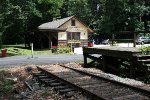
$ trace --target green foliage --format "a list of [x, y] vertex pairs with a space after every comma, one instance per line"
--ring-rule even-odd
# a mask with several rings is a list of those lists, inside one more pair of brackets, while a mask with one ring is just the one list
[[150, 53], [150, 46], [142, 46], [138, 49], [142, 52], [143, 55], [149, 55]]
[[[78, 17], [82, 20], [89, 26], [95, 30], [96, 32], [98, 31], [100, 26], [99, 27], [99, 22], [101, 18], [102, 12], [103, 14], [102, 4], [99, 2], [102, 0], [68, 0], [67, 5], [68, 3], [68, 9], [67, 13], [70, 17], [70, 15], [74, 15]], [[99, 9], [98, 7], [99, 5]]]
[[149, 75], [145, 78], [144, 82], [148, 84], [150, 84], [150, 75]]
[[150, 25], [150, 22], [146, 22], [149, 20], [150, 12], [150, 2], [145, 0], [1, 0], [0, 7], [0, 33], [4, 34], [3, 38], [3, 42], [7, 44], [23, 43], [23, 35], [19, 34], [32, 31], [36, 29], [40, 24], [51, 21], [55, 17], [59, 17], [61, 16], [63, 18], [69, 16], [74, 15], [78, 17], [82, 20], [97, 33], [109, 34], [110, 35], [119, 31], [131, 31], [149, 29]]
[[142, 17], [150, 14], [150, 10], [149, 2], [148, 2], [144, 0], [138, 0], [134, 1], [126, 0], [88, 0], [68, 0], [67, 5], [68, 3], [68, 15], [75, 15], [79, 17], [83, 20], [98, 33], [107, 33], [111, 34], [120, 31], [128, 31], [143, 30], [145, 29], [143, 20], [148, 20], [146, 19], [141, 19], [145, 17]]
[[45, 22], [48, 21], [52, 20], [53, 17], [57, 17], [60, 16], [60, 8], [61, 8], [63, 4], [63, 0], [37, 0], [37, 10], [39, 10], [42, 15], [42, 19], [41, 20]]
[[101, 31], [107, 33], [109, 33], [127, 30], [128, 31], [140, 30], [144, 30], [144, 22], [142, 22], [141, 17], [145, 15], [143, 14], [149, 14], [149, 10], [148, 12], [149, 7], [147, 6], [145, 6], [145, 1], [143, 0], [132, 1], [126, 0], [115, 0], [117, 1], [111, 0], [106, 0], [104, 10], [104, 15], [103, 15], [101, 20], [100, 23], [102, 27], [101, 26]]
[[149, 7], [145, 6], [145, 1], [143, 0], [139, 0], [141, 1], [135, 1], [133, 2], [129, 1], [127, 2], [127, 6], [124, 8], [127, 10], [125, 10], [127, 14], [129, 14], [131, 15], [127, 17], [127, 22], [126, 20], [127, 27], [130, 27], [134, 29], [135, 30], [144, 30], [144, 24], [141, 19], [141, 17], [145, 14], [149, 14], [148, 8]]
[[[19, 55], [17, 56], [22, 55], [31, 55], [31, 49], [29, 48], [24, 48], [24, 45], [3, 45], [3, 48], [7, 49], [7, 56], [14, 56]], [[47, 55], [52, 53], [48, 50], [34, 50], [34, 55], [42, 55], [46, 54]]]
[[51, 51], [52, 49], [52, 53], [57, 53], [57, 48], [52, 48]]
[[0, 95], [2, 95], [10, 93], [14, 90], [12, 81], [8, 80], [4, 77], [4, 74], [7, 72], [3, 71], [0, 71]]
[[10, 44], [23, 43], [23, 35], [20, 34], [25, 32], [30, 31], [37, 29], [38, 26], [42, 23], [52, 20], [53, 17], [60, 16], [60, 9], [63, 3], [63, 0], [27, 0], [23, 1], [17, 0], [2, 0], [2, 1], [0, 5], [0, 32], [2, 32], [3, 38], [3, 43], [6, 44]]
[[61, 45], [61, 47], [60, 45], [58, 49], [57, 47], [57, 52], [55, 53], [59, 54], [66, 53], [70, 53], [71, 51], [70, 47], [68, 46]]

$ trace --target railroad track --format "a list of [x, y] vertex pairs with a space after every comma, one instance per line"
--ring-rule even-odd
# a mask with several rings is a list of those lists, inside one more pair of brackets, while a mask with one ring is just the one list
[[69, 95], [73, 95], [74, 92], [72, 91], [80, 91], [88, 96], [93, 99], [100, 100], [150, 100], [150, 90], [142, 87], [137, 87], [125, 84], [115, 81], [111, 80], [98, 76], [85, 72], [72, 68], [62, 65], [52, 65], [54, 66], [45, 67], [41, 67], [37, 66], [38, 70], [42, 72], [41, 73], [35, 74], [43, 83], [56, 87], [56, 89], [60, 90], [61, 93], [68, 93]]

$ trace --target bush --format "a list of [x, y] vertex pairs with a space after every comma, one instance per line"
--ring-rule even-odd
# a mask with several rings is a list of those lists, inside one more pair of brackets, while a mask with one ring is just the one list
[[57, 48], [56, 54], [57, 52], [57, 54], [64, 53], [70, 53], [71, 51], [70, 47], [69, 46], [61, 45]]
[[149, 55], [150, 53], [150, 46], [142, 46], [138, 49], [142, 52], [143, 55]]
[[6, 74], [6, 72], [4, 71], [0, 71], [0, 95], [2, 95], [7, 94], [12, 92], [14, 88], [13, 89], [13, 85], [12, 81], [8, 80], [5, 79], [4, 74]]
[[57, 48], [52, 48], [51, 51], [52, 49], [52, 53], [57, 53]]

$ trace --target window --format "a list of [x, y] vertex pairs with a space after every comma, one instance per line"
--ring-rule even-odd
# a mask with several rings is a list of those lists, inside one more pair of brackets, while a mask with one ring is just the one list
[[70, 40], [71, 40], [71, 33], [69, 33], [71, 32], [67, 33], [67, 39]]
[[75, 20], [73, 20], [75, 19], [71, 20], [71, 26], [75, 26]]
[[75, 40], [80, 40], [80, 33], [78, 32], [74, 33], [72, 33], [72, 39]]
[[68, 40], [80, 40], [80, 32], [74, 32], [70, 33], [70, 31], [67, 35]]

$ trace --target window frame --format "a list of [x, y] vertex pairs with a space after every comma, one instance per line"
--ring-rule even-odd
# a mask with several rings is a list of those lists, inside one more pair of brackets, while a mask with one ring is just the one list
[[75, 19], [72, 19], [71, 22], [71, 26], [76, 26], [76, 22]]
[[[79, 40], [80, 42], [81, 37], [81, 33], [79, 32], [67, 32], [67, 40]], [[78, 39], [76, 39], [77, 36]]]

